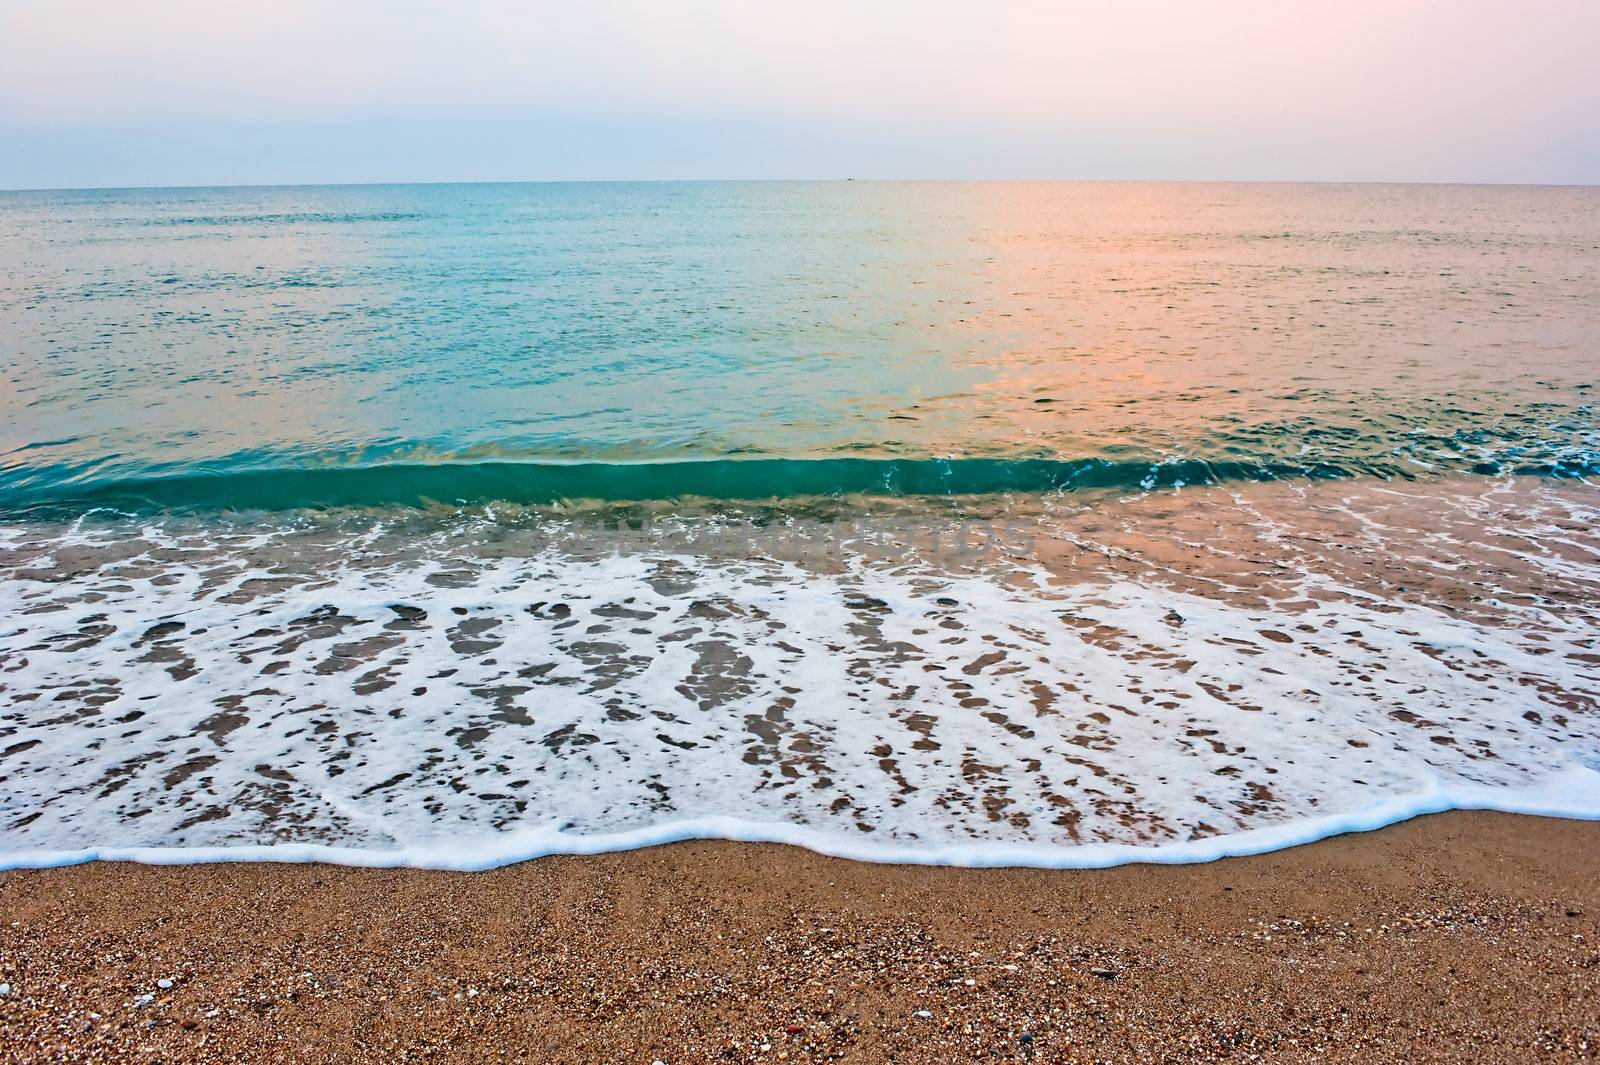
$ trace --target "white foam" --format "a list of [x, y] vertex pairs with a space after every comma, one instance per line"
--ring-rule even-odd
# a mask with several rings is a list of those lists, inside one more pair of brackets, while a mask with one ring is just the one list
[[[830, 574], [772, 561], [669, 552], [589, 558], [552, 548], [522, 554], [445, 527], [429, 540], [368, 527], [338, 532], [293, 530], [237, 536], [153, 527], [132, 541], [127, 530], [6, 530], [0, 596], [0, 868], [114, 859], [159, 862], [265, 860], [474, 869], [555, 853], [592, 853], [697, 838], [761, 839], [869, 861], [1075, 867], [1207, 859], [1268, 850], [1453, 808], [1600, 818], [1594, 616], [1498, 588], [1513, 603], [1462, 610], [1382, 596], [1348, 582], [1334, 563], [1269, 566], [1274, 601], [1177, 589], [1152, 570], [1144, 580], [1089, 570], [1064, 580], [1037, 566], [990, 572], [851, 561]], [[1587, 595], [1595, 568], [1533, 551], [1523, 561], [1541, 591]]]
[[301, 844], [170, 847], [103, 847], [72, 851], [28, 850], [0, 854], [0, 870], [62, 867], [96, 861], [126, 861], [158, 866], [237, 862], [326, 863], [367, 868], [408, 868], [467, 872], [484, 871], [542, 857], [609, 853], [690, 841], [715, 840], [793, 845], [826, 855], [865, 862], [983, 868], [1019, 867], [1092, 870], [1127, 864], [1191, 864], [1271, 852], [1340, 835], [1375, 830], [1419, 816], [1450, 811], [1483, 811], [1600, 821], [1600, 772], [1578, 765], [1548, 777], [1538, 786], [1514, 793], [1481, 788], [1431, 789], [1413, 796], [1390, 798], [1358, 811], [1167, 845], [1086, 844], [1067, 847], [983, 842], [941, 847], [879, 845], [791, 824], [713, 817], [681, 820], [626, 832], [574, 835], [553, 824], [422, 846], [380, 849]]

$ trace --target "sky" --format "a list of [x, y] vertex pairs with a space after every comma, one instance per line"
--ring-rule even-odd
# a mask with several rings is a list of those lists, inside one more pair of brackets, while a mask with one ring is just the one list
[[0, 188], [401, 181], [736, 178], [993, 178], [1428, 181], [1600, 184], [1600, 0], [746, 0], [0, 0]]

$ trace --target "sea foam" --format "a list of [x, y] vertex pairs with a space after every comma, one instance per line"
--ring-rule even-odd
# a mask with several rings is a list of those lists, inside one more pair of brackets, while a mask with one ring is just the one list
[[[934, 558], [870, 559], [846, 552], [824, 565], [692, 550], [680, 543], [609, 555], [519, 541], [495, 515], [443, 521], [427, 535], [366, 519], [230, 531], [197, 524], [17, 526], [5, 531], [0, 587], [0, 866], [54, 865], [101, 858], [160, 862], [274, 860], [476, 869], [553, 853], [586, 853], [708, 837], [798, 844], [825, 853], [876, 861], [1077, 867], [1200, 860], [1268, 850], [1453, 807], [1600, 818], [1594, 560], [1586, 497], [1545, 488], [1489, 493], [1261, 495], [1193, 494], [1166, 511], [1159, 497], [1040, 521], [1033, 551], [965, 566]], [[1351, 557], [1356, 537], [1374, 538], [1411, 584], [1393, 590]], [[1207, 561], [1161, 558], [1179, 548]]]

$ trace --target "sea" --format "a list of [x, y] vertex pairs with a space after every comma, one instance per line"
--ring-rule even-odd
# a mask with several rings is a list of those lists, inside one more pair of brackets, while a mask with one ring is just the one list
[[311, 860], [460, 869], [700, 838], [780, 842], [871, 861], [1067, 867], [1193, 861], [1278, 848], [1455, 807], [1600, 818], [1600, 187], [847, 181], [478, 184], [0, 192], [0, 867], [139, 861]]

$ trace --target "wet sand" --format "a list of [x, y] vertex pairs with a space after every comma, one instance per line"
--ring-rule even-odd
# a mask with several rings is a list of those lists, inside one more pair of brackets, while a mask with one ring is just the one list
[[967, 870], [860, 864], [778, 846], [699, 842], [597, 857], [543, 859], [481, 875], [273, 864], [161, 868], [112, 863], [0, 874], [0, 1061], [556, 1061], [567, 1062], [1109, 1060], [1551, 1061], [1600, 1055], [1600, 823], [1456, 812], [1268, 855], [1195, 866], [1131, 866], [1099, 871]]

